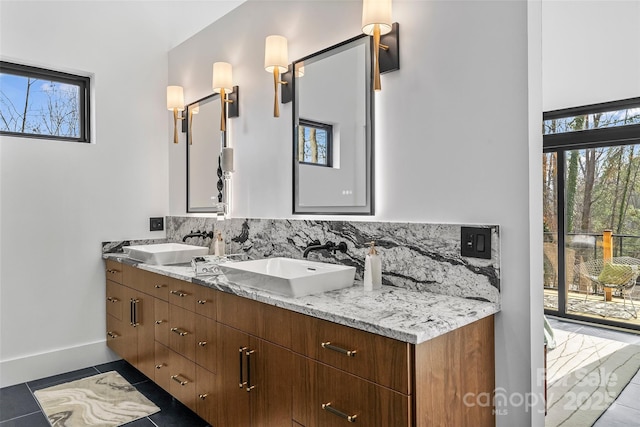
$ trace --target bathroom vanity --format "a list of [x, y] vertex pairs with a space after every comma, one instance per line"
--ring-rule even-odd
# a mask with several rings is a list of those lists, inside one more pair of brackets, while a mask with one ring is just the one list
[[365, 292], [359, 286], [298, 298], [279, 296], [230, 282], [223, 276], [196, 278], [191, 268], [140, 264], [121, 256], [106, 255], [107, 345], [155, 382], [214, 426], [266, 426], [321, 427], [346, 425], [381, 426], [492, 426], [496, 424], [490, 399], [494, 389], [494, 341], [493, 314], [498, 311], [496, 304], [462, 298], [383, 286], [381, 291]]

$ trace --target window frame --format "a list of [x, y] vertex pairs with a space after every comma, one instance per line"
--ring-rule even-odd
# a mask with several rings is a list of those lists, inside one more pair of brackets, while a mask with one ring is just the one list
[[333, 167], [333, 124], [324, 123], [306, 119], [299, 118], [298, 125], [303, 127], [319, 129], [325, 132], [327, 136], [326, 137], [326, 164], [301, 161], [297, 160], [300, 165], [306, 165], [324, 167], [329, 168]]
[[37, 134], [25, 132], [17, 132], [0, 130], [0, 135], [4, 135], [30, 138], [67, 141], [85, 143], [90, 143], [91, 128], [90, 117], [91, 100], [90, 93], [91, 78], [86, 76], [82, 76], [48, 69], [20, 64], [4, 61], [0, 61], [0, 73], [9, 74], [25, 77], [29, 77], [72, 85], [79, 87], [79, 119], [80, 131], [78, 137], [71, 137], [43, 134]]

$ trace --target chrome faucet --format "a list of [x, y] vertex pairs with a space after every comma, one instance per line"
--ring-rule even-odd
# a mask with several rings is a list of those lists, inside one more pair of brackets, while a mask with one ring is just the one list
[[185, 235], [182, 240], [184, 243], [189, 238], [196, 237], [213, 239], [214, 236], [213, 231], [206, 232], [200, 231], [199, 230], [194, 232], [193, 229], [189, 234]]
[[321, 244], [319, 240], [314, 240], [308, 244], [303, 253], [303, 258], [307, 258], [310, 251], [328, 250], [334, 253], [334, 254], [338, 251], [345, 253], [347, 252], [347, 244], [343, 241], [336, 245], [333, 241], [328, 241], [324, 244]]

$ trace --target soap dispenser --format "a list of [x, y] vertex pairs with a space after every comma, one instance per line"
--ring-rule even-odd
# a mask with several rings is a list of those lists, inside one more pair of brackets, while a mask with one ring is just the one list
[[216, 239], [214, 243], [214, 255], [217, 256], [225, 256], [225, 243], [222, 237], [222, 235], [220, 231], [218, 231], [217, 234]]
[[380, 289], [382, 284], [382, 279], [381, 260], [375, 248], [375, 242], [371, 241], [370, 244], [370, 249], [365, 259], [364, 282], [364, 291], [370, 291]]

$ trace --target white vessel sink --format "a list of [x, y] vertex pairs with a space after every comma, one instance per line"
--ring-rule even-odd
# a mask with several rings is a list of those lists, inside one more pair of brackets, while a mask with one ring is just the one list
[[229, 280], [236, 283], [288, 296], [296, 297], [350, 287], [354, 284], [355, 267], [339, 265], [288, 258], [269, 258], [265, 259], [221, 264], [220, 268]]
[[161, 265], [165, 265], [186, 263], [190, 262], [194, 256], [200, 256], [208, 254], [208, 248], [199, 246], [190, 245], [179, 243], [161, 243], [147, 245], [127, 246], [123, 247], [123, 251], [132, 259], [148, 264]]

